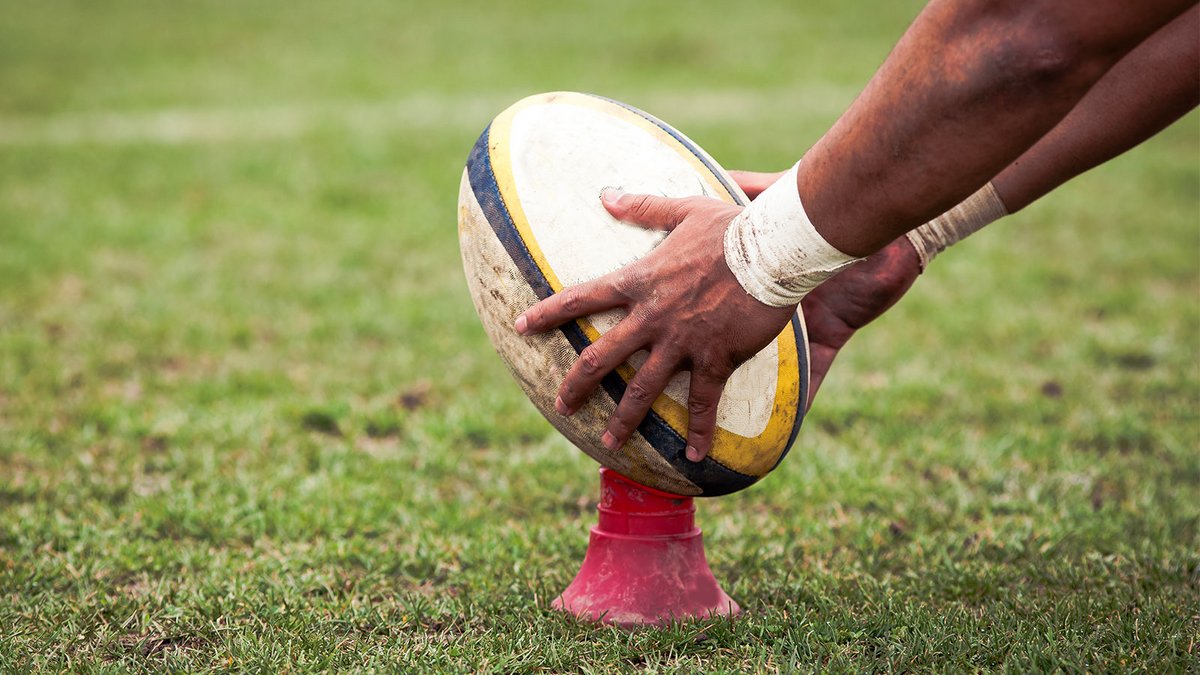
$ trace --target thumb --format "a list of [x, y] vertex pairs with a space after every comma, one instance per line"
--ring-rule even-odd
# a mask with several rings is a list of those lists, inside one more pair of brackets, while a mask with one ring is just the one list
[[672, 231], [688, 214], [688, 199], [677, 199], [645, 194], [626, 194], [615, 188], [605, 188], [601, 193], [601, 201], [608, 212], [616, 219], [650, 229]]

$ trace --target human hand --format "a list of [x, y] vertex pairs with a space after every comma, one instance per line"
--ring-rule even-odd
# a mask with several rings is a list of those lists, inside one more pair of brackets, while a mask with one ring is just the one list
[[840, 272], [809, 293], [800, 303], [805, 320], [810, 351], [809, 408], [835, 357], [855, 332], [886, 312], [908, 291], [920, 273], [920, 263], [916, 251], [906, 237], [901, 236], [879, 251]]
[[733, 170], [728, 172], [729, 174], [748, 197], [753, 200], [763, 191], [779, 180], [787, 172], [757, 172]]
[[774, 340], [791, 320], [796, 307], [768, 307], [745, 292], [726, 264], [723, 244], [725, 229], [742, 208], [705, 197], [674, 199], [605, 190], [601, 201], [612, 216], [628, 223], [671, 232], [662, 243], [641, 259], [604, 277], [563, 290], [531, 307], [518, 317], [513, 327], [524, 336], [548, 331], [572, 320], [615, 308], [627, 310], [627, 317], [580, 354], [561, 384], [555, 406], [560, 414], [571, 415], [586, 401], [604, 376], [640, 350], [649, 350], [648, 358], [629, 383], [601, 439], [607, 449], [616, 450], [627, 441], [676, 372], [690, 371], [688, 434], [686, 455], [690, 461], [701, 461], [712, 447], [718, 404], [726, 381], [736, 368]]
[[[920, 273], [920, 261], [915, 250], [906, 237], [901, 236], [876, 253], [838, 273], [808, 294], [800, 303], [806, 324], [810, 352], [809, 407], [838, 353], [854, 333], [884, 313], [906, 293]], [[752, 200], [784, 174], [741, 171], [729, 171], [731, 176]]]

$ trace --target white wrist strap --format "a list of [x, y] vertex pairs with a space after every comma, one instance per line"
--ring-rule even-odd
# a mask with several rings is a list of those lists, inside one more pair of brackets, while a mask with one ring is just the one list
[[910, 231], [906, 235], [914, 247], [920, 260], [920, 267], [923, 272], [937, 254], [987, 225], [1007, 215], [1007, 210], [991, 182], [967, 198], [961, 203], [940, 216]]
[[814, 288], [844, 267], [858, 260], [834, 248], [813, 227], [800, 200], [797, 187], [797, 164], [763, 192], [731, 222], [725, 234], [724, 249], [726, 262], [744, 290], [762, 303], [777, 307], [794, 306]]

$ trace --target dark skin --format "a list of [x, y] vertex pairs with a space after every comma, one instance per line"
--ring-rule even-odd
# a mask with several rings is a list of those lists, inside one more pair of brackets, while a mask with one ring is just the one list
[[[1152, 35], [1117, 64], [1099, 81], [1061, 123], [991, 181], [1011, 214], [1017, 212], [1074, 177], [1121, 154], [1145, 141], [1200, 104], [1200, 8], [1194, 7]], [[900, 237], [867, 259], [847, 269], [814, 290], [801, 303], [808, 330], [811, 354], [809, 408], [837, 353], [857, 331], [891, 308], [910, 288], [920, 273], [919, 260], [907, 237]], [[736, 171], [730, 173], [751, 199], [779, 179], [782, 174]]]
[[[856, 102], [806, 156], [798, 175], [798, 188], [815, 227], [831, 244], [848, 253], [875, 256], [844, 271], [808, 296], [803, 307], [814, 345], [814, 383], [824, 376], [833, 357], [853, 332], [892, 305], [913, 282], [916, 254], [900, 235], [951, 207], [993, 176], [1004, 200], [1004, 167], [1038, 164], [1023, 156], [1067, 115], [1124, 55], [1192, 7], [1190, 2], [1125, 3], [1112, 0], [1041, 2], [950, 2], [934, 0], [917, 19]], [[767, 307], [743, 292], [724, 261], [721, 235], [739, 208], [701, 198], [673, 200], [650, 196], [605, 194], [602, 201], [614, 218], [673, 233], [646, 257], [609, 276], [565, 290], [529, 309], [514, 326], [522, 334], [545, 331], [574, 319], [618, 306], [630, 315], [583, 353], [560, 387], [559, 413], [570, 414], [591, 394], [600, 378], [641, 348], [650, 351], [649, 360], [633, 379], [602, 439], [611, 450], [624, 444], [675, 371], [691, 371], [687, 457], [699, 461], [710, 449], [721, 388], [735, 367], [765, 346], [786, 326], [795, 307]], [[1081, 166], [1110, 151], [1104, 150], [1074, 162]], [[1078, 167], [1048, 171], [1045, 175], [1074, 171]]]
[[833, 246], [849, 255], [868, 256], [904, 233], [950, 209], [1011, 164], [1063, 119], [1114, 64], [1140, 43], [1195, 4], [1170, 0], [1131, 2], [1124, 0], [933, 1], [923, 10], [855, 102], [805, 156], [797, 177], [800, 197], [816, 229]]

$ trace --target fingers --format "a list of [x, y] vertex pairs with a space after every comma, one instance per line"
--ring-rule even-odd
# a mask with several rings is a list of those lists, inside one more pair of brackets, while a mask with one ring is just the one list
[[644, 325], [629, 317], [620, 322], [610, 331], [581, 352], [561, 384], [555, 404], [558, 413], [565, 416], [573, 415], [587, 399], [607, 374], [615, 369], [646, 343], [640, 334]]
[[621, 221], [651, 229], [670, 231], [683, 221], [696, 203], [697, 198], [692, 197], [677, 199], [644, 194], [627, 194], [613, 188], [605, 188], [601, 194], [601, 201], [610, 214]]
[[527, 336], [547, 331], [562, 325], [574, 319], [590, 315], [622, 305], [626, 299], [616, 286], [620, 278], [611, 274], [586, 283], [567, 288], [534, 305], [518, 316], [514, 323], [514, 328], [518, 334]]
[[806, 412], [811, 409], [816, 394], [820, 388], [831, 365], [837, 354], [838, 350], [826, 345], [811, 343], [810, 348], [811, 358], [809, 384], [809, 393], [805, 408]]
[[609, 420], [608, 427], [600, 440], [609, 451], [615, 451], [625, 444], [649, 411], [654, 401], [665, 388], [677, 368], [676, 360], [666, 356], [663, 350], [651, 351], [650, 356], [642, 367], [628, 384], [615, 412]]
[[778, 180], [785, 172], [770, 173], [743, 171], [729, 171], [729, 174], [750, 199], [754, 199], [763, 191]]
[[689, 461], [700, 462], [712, 448], [718, 408], [726, 377], [720, 377], [710, 371], [694, 370], [690, 384], [688, 408], [689, 413], [688, 424], [688, 437], [686, 454]]

